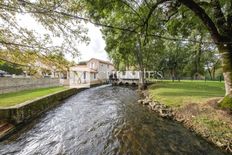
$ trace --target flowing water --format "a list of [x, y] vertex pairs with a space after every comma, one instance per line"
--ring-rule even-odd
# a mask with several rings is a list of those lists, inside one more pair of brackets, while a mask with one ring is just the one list
[[20, 131], [8, 140], [0, 143], [0, 154], [15, 154], [24, 155], [45, 154], [49, 155], [62, 154], [84, 155], [115, 154], [141, 154], [147, 155], [152, 154], [163, 155], [182, 154], [186, 155], [190, 154], [195, 155], [205, 154], [214, 155], [224, 154], [222, 152], [180, 125], [176, 122], [160, 118], [153, 112], [139, 104], [136, 101], [138, 97], [135, 91], [129, 88], [105, 86], [93, 88], [84, 91], [65, 100], [63, 104], [51, 110], [39, 118], [30, 123]]

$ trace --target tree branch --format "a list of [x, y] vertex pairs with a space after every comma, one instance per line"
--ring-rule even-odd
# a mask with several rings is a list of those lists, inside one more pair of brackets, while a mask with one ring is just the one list
[[30, 67], [27, 65], [25, 65], [14, 62], [11, 61], [0, 57], [0, 60], [3, 61], [16, 65], [24, 67]]
[[141, 19], [142, 19], [142, 18], [138, 12], [126, 2], [122, 0], [121, 1], [122, 3], [129, 8]]
[[226, 21], [226, 20], [222, 11], [221, 8], [220, 2], [217, 0], [211, 0], [212, 7], [214, 18], [215, 16], [215, 23], [217, 26], [218, 30], [221, 34], [225, 34], [226, 33], [225, 30], [227, 30]]
[[180, 4], [181, 3], [194, 12], [196, 16], [200, 18], [200, 19], [206, 27], [210, 33], [215, 43], [218, 44], [221, 40], [221, 35], [220, 35], [216, 26], [212, 20], [202, 7], [200, 7], [197, 3], [192, 0], [179, 0]]
[[[232, 31], [232, 1], [230, 1], [230, 4], [228, 5], [230, 5], [227, 11], [228, 11], [227, 20], [227, 24], [230, 30]], [[232, 33], [232, 32], [231, 31], [231, 33]]]

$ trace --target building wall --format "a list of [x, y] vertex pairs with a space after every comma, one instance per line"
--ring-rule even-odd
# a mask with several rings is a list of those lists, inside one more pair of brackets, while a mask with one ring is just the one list
[[10, 78], [4, 77], [2, 78], [0, 78], [0, 94], [8, 93], [11, 92], [15, 92], [23, 90], [28, 90], [37, 88], [41, 88], [52, 87], [59, 86], [61, 85], [59, 79], [57, 78], [43, 78], [39, 79], [31, 78], [14, 78], [8, 77]]
[[103, 80], [108, 79], [110, 72], [109, 74], [110, 71], [108, 67], [106, 66], [110, 66], [108, 64], [100, 63], [99, 62], [98, 71], [98, 78]]
[[97, 77], [100, 80], [104, 80], [102, 81], [109, 79], [109, 75], [111, 74], [114, 69], [114, 67], [112, 65], [105, 63], [98, 61], [100, 60], [93, 59], [91, 60], [87, 63], [87, 65], [88, 67], [97, 71], [98, 72]]
[[85, 72], [85, 79], [84, 76], [84, 71], [70, 71], [70, 85], [72, 85], [85, 84], [90, 82], [90, 74], [89, 72]]
[[111, 74], [114, 69], [115, 68], [111, 65], [107, 63], [102, 62], [96, 59], [92, 59], [86, 63], [87, 67], [87, 68], [92, 70], [96, 71], [96, 73], [87, 71], [86, 74], [86, 79], [83, 78], [83, 71], [79, 71], [77, 70], [81, 70], [81, 66], [71, 67], [70, 70], [70, 86], [74, 86], [77, 85], [91, 83], [89, 84], [96, 83], [100, 83], [105, 82], [109, 79], [109, 75]]
[[90, 81], [94, 81], [98, 80], [97, 75], [98, 77], [98, 73], [90, 73]]
[[87, 67], [95, 70], [98, 70], [99, 62], [98, 60], [94, 59], [93, 59], [87, 63]]

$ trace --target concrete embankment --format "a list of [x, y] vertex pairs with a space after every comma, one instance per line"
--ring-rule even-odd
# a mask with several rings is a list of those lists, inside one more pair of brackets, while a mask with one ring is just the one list
[[51, 94], [48, 95], [37, 99], [28, 101], [15, 106], [7, 107], [0, 107], [0, 139], [2, 139], [6, 136], [14, 131], [16, 127], [17, 126], [31, 120], [55, 106], [59, 104], [63, 100], [81, 91], [87, 89], [85, 88], [81, 88], [79, 89], [73, 88]]

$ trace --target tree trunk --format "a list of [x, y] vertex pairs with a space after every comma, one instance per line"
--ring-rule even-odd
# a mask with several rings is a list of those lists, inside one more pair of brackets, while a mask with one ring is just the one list
[[213, 80], [212, 73], [209, 67], [208, 70], [210, 76], [210, 80]]
[[214, 81], [215, 79], [215, 75], [216, 67], [214, 65], [212, 69], [214, 69], [212, 71], [212, 75]]
[[207, 69], [210, 76], [211, 81], [212, 79], [212, 75], [209, 65], [208, 67], [208, 62], [207, 65]]
[[213, 21], [203, 8], [193, 0], [178, 0], [179, 2], [183, 4], [195, 13], [196, 16], [199, 17], [210, 33], [213, 40], [218, 47], [219, 51], [221, 55], [222, 64], [223, 72], [225, 83], [226, 96], [224, 98], [221, 102], [222, 107], [230, 107], [232, 110], [232, 41], [231, 37], [232, 33], [232, 22], [231, 18], [232, 16], [230, 13], [226, 21], [225, 15], [224, 15], [219, 1], [215, 0], [213, 0], [210, 2], [213, 6], [212, 8], [213, 12], [213, 16], [215, 20]]
[[141, 49], [142, 48], [141, 45], [141, 41], [139, 37], [138, 42], [138, 46], [136, 52], [136, 54], [139, 66], [140, 71], [139, 88], [140, 90], [144, 90], [146, 88], [145, 84], [144, 75], [144, 68], [143, 61], [143, 57]]
[[220, 44], [218, 47], [220, 53], [222, 58], [222, 62], [223, 74], [225, 82], [226, 97], [228, 94], [231, 98], [232, 96], [232, 49], [231, 45], [225, 44]]

